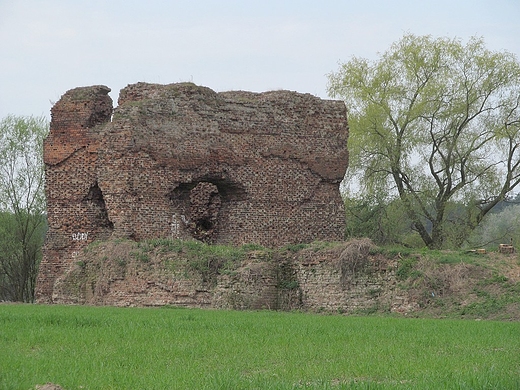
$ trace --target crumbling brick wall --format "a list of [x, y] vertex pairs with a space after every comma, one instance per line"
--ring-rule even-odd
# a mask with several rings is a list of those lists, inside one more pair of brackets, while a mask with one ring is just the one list
[[44, 145], [49, 227], [37, 284], [37, 300], [51, 303], [54, 285], [83, 247], [95, 240], [122, 237], [137, 240], [159, 237], [187, 239], [193, 238], [211, 243], [256, 243], [270, 247], [321, 240], [337, 240], [343, 237], [345, 220], [339, 186], [348, 163], [347, 141], [348, 131], [345, 104], [339, 101], [322, 100], [311, 95], [285, 91], [254, 93], [240, 91], [220, 93], [188, 83], [165, 85], [138, 83], [121, 90], [117, 108], [113, 111], [108, 87], [102, 86], [77, 88], [67, 92], [53, 107], [50, 134]]

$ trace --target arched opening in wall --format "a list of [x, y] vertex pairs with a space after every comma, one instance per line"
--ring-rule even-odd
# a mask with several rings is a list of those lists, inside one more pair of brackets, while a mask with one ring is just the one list
[[96, 181], [89, 189], [89, 190], [83, 201], [86, 205], [90, 219], [93, 225], [94, 229], [104, 231], [108, 233], [112, 232], [114, 228], [112, 221], [110, 221], [104, 199], [103, 194]]
[[181, 219], [185, 229], [193, 238], [209, 243], [214, 242], [218, 234], [219, 226], [226, 220], [225, 213], [229, 203], [237, 200], [244, 199], [246, 195], [242, 186], [232, 183], [225, 179], [212, 177], [204, 177], [197, 181], [179, 184], [169, 195], [171, 201], [174, 209]]

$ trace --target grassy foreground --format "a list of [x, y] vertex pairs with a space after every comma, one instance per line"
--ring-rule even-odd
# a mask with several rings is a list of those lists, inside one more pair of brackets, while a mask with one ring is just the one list
[[332, 316], [276, 312], [249, 312], [162, 308], [154, 309], [28, 305], [0, 305], [0, 389], [34, 389], [36, 384], [55, 383], [66, 389], [513, 389], [520, 388], [520, 322], [475, 321]]

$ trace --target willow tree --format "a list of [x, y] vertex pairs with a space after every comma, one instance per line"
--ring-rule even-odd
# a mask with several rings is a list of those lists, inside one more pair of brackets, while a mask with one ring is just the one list
[[[459, 39], [435, 38], [408, 34], [373, 61], [356, 57], [340, 65], [339, 70], [328, 75], [329, 79], [328, 91], [331, 97], [344, 98], [349, 112], [350, 136], [349, 140], [350, 162], [346, 180], [356, 185], [347, 186], [347, 198], [354, 199], [376, 194], [399, 199], [414, 229], [429, 248], [443, 248], [449, 243], [460, 245], [488, 212], [520, 183], [520, 178], [520, 65], [514, 55], [507, 52], [494, 52], [487, 49], [481, 38], [472, 38], [464, 45]], [[448, 210], [454, 204], [463, 205], [463, 212], [452, 213]]]

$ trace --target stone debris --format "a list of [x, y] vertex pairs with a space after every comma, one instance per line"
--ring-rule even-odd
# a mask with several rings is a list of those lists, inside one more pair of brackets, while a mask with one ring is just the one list
[[64, 390], [62, 387], [56, 384], [51, 383], [47, 383], [43, 385], [36, 385], [35, 389], [38, 390]]

